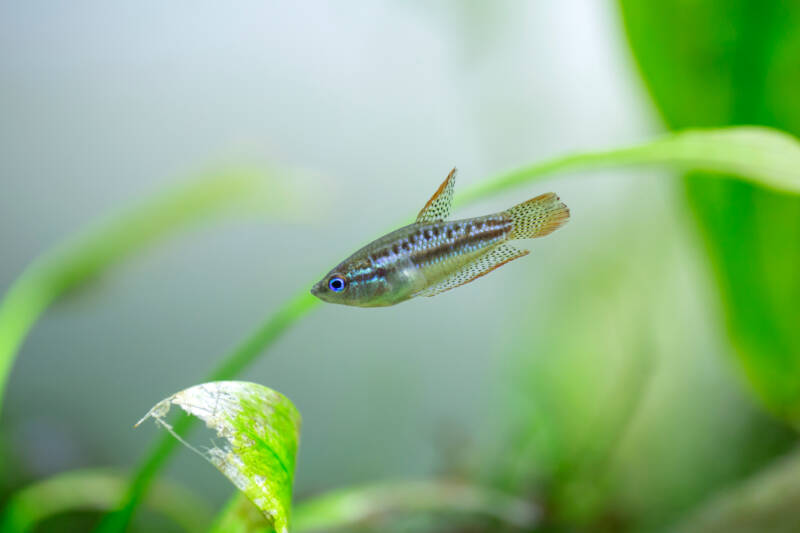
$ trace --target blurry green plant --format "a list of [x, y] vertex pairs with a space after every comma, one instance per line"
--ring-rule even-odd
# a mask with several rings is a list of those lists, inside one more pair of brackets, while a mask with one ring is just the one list
[[[49, 519], [65, 512], [73, 512], [77, 510], [103, 512], [113, 507], [120, 498], [127, 479], [126, 473], [103, 469], [91, 469], [70, 471], [33, 484], [17, 492], [7, 503], [0, 517], [0, 531], [6, 532], [25, 533], [35, 531], [37, 526]], [[185, 488], [160, 480], [143, 502], [145, 507], [153, 510], [166, 517], [187, 532], [198, 533], [205, 531], [212, 518], [206, 502], [199, 501], [193, 493]]]
[[[743, 127], [679, 132], [648, 143], [620, 149], [575, 154], [533, 165], [486, 180], [455, 199], [459, 206], [485, 199], [492, 195], [561, 172], [630, 165], [662, 164], [716, 173], [792, 195], [800, 193], [800, 142], [781, 132], [765, 128]], [[212, 212], [225, 205], [229, 195], [236, 198], [246, 187], [228, 189], [233, 183], [228, 175], [224, 180], [204, 182], [125, 216], [29, 269], [10, 290], [0, 310], [0, 341], [6, 373], [18, 346], [37, 317], [53, 299], [97, 275], [107, 267], [178, 224]], [[176, 395], [158, 404], [150, 414], [161, 420], [169, 403], [177, 403], [215, 428], [229, 443], [228, 447], [205, 453], [273, 522], [278, 531], [287, 531], [288, 523], [297, 421], [292, 405], [285, 399], [277, 402], [271, 390], [256, 401], [251, 394], [246, 408], [239, 406], [235, 419], [228, 419], [225, 426], [210, 418], [220, 413], [190, 402], [181, 405]], [[214, 382], [233, 378], [289, 328], [319, 303], [304, 288], [226, 357], [208, 380]], [[350, 523], [343, 514], [344, 502], [360, 501], [370, 505], [420, 510], [421, 501], [409, 496], [408, 484], [379, 488], [364, 488], [354, 492], [328, 496], [327, 503], [306, 506], [301, 523], [319, 529]], [[167, 435], [160, 440], [136, 472], [121, 499], [121, 506], [100, 523], [99, 531], [123, 531], [177, 442]], [[451, 509], [462, 508], [478, 514], [486, 512], [486, 501], [492, 501], [492, 492], [478, 488], [455, 490], [431, 481], [431, 506]], [[254, 417], [257, 410], [263, 411], [260, 427], [270, 428], [270, 440], [261, 442], [248, 432], [253, 419], [239, 416]], [[597, 448], [582, 456], [584, 464], [596, 462], [593, 458], [610, 452], [604, 442], [613, 441], [618, 430], [612, 428]], [[168, 428], [180, 441], [189, 429], [192, 419], [184, 414]], [[264, 469], [263, 458], [265, 453], [283, 465], [285, 474], [276, 477], [276, 467]], [[232, 515], [221, 517], [223, 525], [241, 514], [241, 506], [233, 506]], [[242, 442], [254, 446], [253, 455], [243, 454]], [[353, 513], [356, 518], [370, 516], [375, 509], [365, 509], [363, 513]], [[232, 450], [239, 452], [239, 462], [226, 459]], [[287, 416], [270, 419], [278, 410]], [[625, 414], [616, 425], [625, 428]], [[633, 380], [633, 392], [642, 387]], [[208, 385], [187, 390], [208, 390]]]
[[[670, 135], [649, 143], [622, 149], [576, 154], [538, 164], [492, 178], [468, 191], [456, 199], [457, 204], [464, 205], [559, 172], [627, 165], [662, 164], [723, 174], [786, 193], [795, 194], [800, 192], [800, 142], [781, 132], [764, 128], [731, 128], [708, 130], [691, 130]], [[305, 289], [282, 307], [239, 346], [223, 359], [222, 364], [211, 375], [209, 381], [227, 380], [235, 376], [263, 352], [289, 327], [314, 308], [317, 302]], [[127, 526], [134, 511], [174, 448], [175, 441], [166, 435], [156, 445], [139, 468], [123, 498], [119, 510], [108, 515], [99, 527], [99, 531], [123, 531]], [[191, 425], [191, 418], [182, 415], [170, 428], [181, 439]], [[113, 231], [104, 235], [114, 235]]]
[[[647, 86], [667, 126], [672, 129], [748, 124], [756, 124], [780, 128], [794, 135], [800, 135], [800, 107], [796, 102], [800, 78], [800, 8], [799, 2], [754, 2], [750, 0], [714, 0], [701, 2], [632, 0], [619, 0], [630, 45]], [[754, 392], [772, 412], [793, 423], [800, 422], [800, 275], [800, 198], [770, 191], [750, 183], [712, 179], [694, 172], [684, 180], [685, 194], [692, 208], [712, 262], [730, 336], [738, 359]]]
[[[300, 426], [300, 415], [290, 401], [278, 393], [258, 384], [235, 381], [223, 381], [198, 385], [177, 393], [154, 406], [141, 421], [151, 418], [172, 433], [174, 429], [164, 420], [172, 405], [177, 405], [186, 412], [202, 420], [225, 443], [200, 451], [177, 435], [177, 439], [213, 464], [241, 491], [247, 500], [237, 497], [221, 515], [212, 531], [220, 533], [235, 531], [257, 531], [287, 533], [289, 529], [292, 485]], [[359, 487], [334, 492], [301, 505], [297, 510], [292, 530], [297, 531], [322, 531], [349, 526], [391, 512], [451, 511], [486, 515], [520, 527], [531, 527], [540, 513], [533, 505], [510, 497], [500, 492], [466, 485], [440, 482], [407, 482]]]
[[[653, 453], [646, 428], [637, 427], [637, 415], [661, 397], [671, 405], [692, 401], [671, 390], [653, 392], [654, 357], [691, 357], [700, 349], [685, 341], [708, 316], [683, 315], [668, 292], [679, 291], [676, 274], [683, 265], [664, 241], [647, 273], [666, 282], [655, 288], [607, 258], [592, 261], [592, 270], [574, 273], [567, 282], [592, 288], [569, 324], [557, 321], [522, 330], [514, 374], [525, 400], [513, 400], [518, 420], [503, 463], [488, 465], [491, 486], [502, 490], [437, 480], [406, 481], [338, 490], [294, 507], [292, 531], [390, 530], [375, 518], [386, 514], [465, 513], [495, 520], [489, 528], [651, 529], [674, 522], [674, 514], [774, 455], [774, 450], [754, 449], [752, 440], [767, 439], [776, 430], [755, 431], [749, 441], [721, 441], [688, 462], [697, 480], [690, 485], [668, 478], [674, 466], [667, 453]], [[752, 391], [767, 408], [796, 427], [800, 416], [800, 145], [792, 135], [761, 127], [684, 130], [649, 143], [601, 152], [576, 153], [485, 180], [455, 199], [460, 206], [479, 201], [554, 173], [633, 165], [670, 165], [689, 172], [683, 184], [714, 267], [729, 334]], [[746, 0], [700, 2], [619, 0], [632, 49], [646, 82], [669, 128], [677, 129], [760, 123], [800, 135], [800, 107], [795, 94], [800, 85], [800, 5]], [[18, 347], [49, 303], [176, 227], [235, 204], [231, 200], [249, 195], [231, 183], [220, 182], [220, 190], [198, 184], [112, 222], [35, 263], [10, 289], [0, 307], [0, 398]], [[292, 468], [280, 470], [274, 461], [293, 466], [299, 418], [287, 399], [261, 393], [233, 418], [215, 419], [220, 412], [180, 403], [176, 395], [160, 403], [150, 412], [163, 426], [166, 407], [173, 402], [203, 419], [229, 443], [224, 447], [202, 452], [243, 491], [218, 516], [212, 531], [250, 533], [286, 530], [291, 508]], [[154, 481], [178, 442], [164, 434], [124, 488], [119, 476], [81, 471], [38, 483], [16, 494], [0, 519], [3, 531], [29, 529], [49, 515], [73, 508], [114, 509], [99, 526], [101, 531], [124, 531], [139, 503], [154, 506], [191, 532], [204, 527], [209, 517], [180, 508], [174, 494]], [[717, 496], [677, 524], [676, 531], [793, 531], [800, 522], [796, 507], [798, 460], [794, 457]], [[319, 303], [303, 289], [224, 359], [209, 381], [232, 379]], [[685, 409], [690, 416], [667, 422], [672, 439], [654, 438], [657, 452], [678, 447], [696, 428], [725, 426], [723, 409], [748, 409], [745, 398]], [[183, 414], [168, 428], [182, 441], [193, 419]], [[269, 440], [254, 439], [252, 421], [274, 429]], [[615, 511], [640, 506], [649, 509], [629, 523], [630, 516]], [[659, 323], [676, 322], [681, 331], [663, 331]], [[660, 320], [658, 315], [680, 316], [681, 320]], [[658, 493], [658, 502], [641, 502]]]

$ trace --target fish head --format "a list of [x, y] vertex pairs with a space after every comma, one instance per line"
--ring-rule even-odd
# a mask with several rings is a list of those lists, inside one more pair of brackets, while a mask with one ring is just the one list
[[393, 293], [391, 280], [387, 274], [386, 269], [366, 262], [344, 262], [333, 269], [315, 284], [311, 290], [312, 294], [325, 302], [352, 306], [367, 307], [384, 306], [396, 303], [392, 297]]

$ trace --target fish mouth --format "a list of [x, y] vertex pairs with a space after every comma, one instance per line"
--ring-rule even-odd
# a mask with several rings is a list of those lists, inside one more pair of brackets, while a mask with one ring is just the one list
[[323, 289], [321, 283], [323, 282], [318, 282], [310, 288], [310, 293], [316, 297], [321, 299], [324, 300], [323, 295]]

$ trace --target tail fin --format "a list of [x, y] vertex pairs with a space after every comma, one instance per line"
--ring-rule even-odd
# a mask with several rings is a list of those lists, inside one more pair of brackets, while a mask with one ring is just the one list
[[540, 237], [551, 233], [565, 224], [569, 218], [569, 209], [563, 204], [555, 193], [546, 193], [508, 209], [505, 213], [512, 219], [513, 229], [509, 235], [509, 239], [520, 239]]

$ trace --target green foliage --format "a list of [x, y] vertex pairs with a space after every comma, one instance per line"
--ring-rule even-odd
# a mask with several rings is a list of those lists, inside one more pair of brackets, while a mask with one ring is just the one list
[[[550, 278], [545, 289], [537, 287], [519, 295], [519, 302], [527, 302], [507, 333], [508, 384], [500, 411], [512, 413], [509, 434], [498, 439], [497, 460], [489, 463], [487, 477], [506, 490], [531, 494], [532, 498], [547, 497], [546, 527], [595, 531], [659, 531], [673, 523], [676, 518], [730, 484], [736, 482], [788, 448], [795, 434], [754, 407], [718, 358], [725, 350], [716, 340], [715, 315], [692, 247], [680, 224], [644, 223], [636, 227], [604, 228], [604, 239], [578, 262]], [[653, 212], [649, 205], [647, 216], [655, 221], [678, 220], [680, 212]], [[548, 302], [547, 312], [533, 324], [527, 320], [541, 302]], [[642, 214], [634, 210], [627, 220], [642, 220]]]
[[[659, 251], [651, 255], [638, 238], [617, 242], [618, 248], [598, 250], [587, 258], [593, 269], [578, 266], [553, 281], [547, 293], [522, 299], [529, 302], [552, 301], [541, 322], [526, 325], [524, 317], [516, 320], [508, 341], [511, 365], [507, 372], [511, 376], [504, 409], [511, 413], [511, 435], [500, 439], [509, 452], [497, 452], [502, 460], [492, 466], [491, 477], [498, 485], [513, 492], [523, 492], [535, 486], [535, 494], [547, 494], [550, 524], [579, 524], [587, 528], [602, 520], [614, 497], [614, 458], [629, 433], [632, 420], [640, 413], [645, 395], [653, 383], [654, 367], [662, 349], [653, 339], [661, 313], [669, 311], [662, 291], [675, 290], [675, 281], [667, 275], [676, 262], [668, 257], [675, 249], [664, 239], [659, 240]], [[619, 247], [627, 250], [626, 256], [639, 268], [626, 267], [618, 258]], [[661, 281], [655, 286], [647, 283], [641, 271]], [[650, 305], [659, 307], [660, 313], [648, 312]]]
[[796, 504], [800, 496], [800, 455], [796, 451], [750, 479], [726, 491], [713, 499], [705, 506], [682, 521], [672, 530], [676, 533], [788, 533], [800, 530], [800, 507]]
[[[800, 5], [792, 2], [764, 2], [715, 0], [706, 2], [620, 0], [627, 34], [643, 77], [669, 128], [724, 126], [730, 124], [759, 124], [781, 128], [795, 135], [800, 134], [800, 108], [797, 104], [797, 89], [800, 85]], [[740, 362], [754, 391], [766, 406], [783, 418], [796, 422], [800, 416], [800, 310], [800, 233], [800, 198], [777, 194], [749, 184], [706, 179], [696, 174], [685, 181], [685, 190], [711, 257], [727, 319], [727, 328]]]
[[[219, 514], [209, 530], [209, 533], [275, 533], [275, 529], [265, 518], [263, 514], [250, 500], [240, 493], [234, 496]], [[298, 531], [294, 527], [292, 531]]]
[[566, 171], [589, 170], [632, 165], [667, 165], [678, 168], [701, 170], [734, 176], [743, 181], [752, 183], [781, 192], [800, 193], [800, 144], [796, 138], [774, 129], [757, 127], [737, 127], [720, 129], [686, 130], [652, 141], [633, 146], [610, 150], [577, 153], [535, 164], [485, 181], [456, 198], [456, 203], [463, 204], [475, 201], [494, 193], [530, 182], [533, 178]]
[[[304, 290], [285, 304], [267, 320], [252, 334], [226, 356], [221, 364], [209, 377], [209, 381], [227, 380], [234, 377], [266, 350], [291, 326], [312, 310], [320, 302]], [[134, 511], [164, 465], [174, 451], [177, 441], [166, 434], [157, 442], [136, 471], [118, 509], [108, 515], [98, 528], [98, 531], [124, 531], [132, 517]], [[187, 416], [181, 416], [172, 426], [173, 433], [178, 436], [184, 436], [192, 424], [192, 419]]]
[[[673, 228], [638, 232], [630, 241], [615, 240], [615, 250], [589, 254], [573, 271], [555, 275], [543, 300], [540, 288], [522, 301], [553, 303], [539, 324], [527, 324], [527, 312], [508, 336], [513, 386], [503, 410], [513, 437], [496, 442], [500, 461], [480, 461], [493, 488], [438, 480], [386, 483], [341, 489], [295, 506], [291, 531], [441, 531], [442, 523], [423, 521], [397, 529], [396, 517], [443, 517], [449, 532], [466, 519], [492, 530], [604, 531], [660, 529], [678, 522], [676, 532], [793, 531], [800, 523], [797, 511], [799, 461], [795, 454], [726, 492], [721, 489], [755, 471], [797, 439], [795, 433], [756, 410], [709, 360], [728, 349], [707, 338], [717, 309], [702, 295], [688, 305], [679, 295], [702, 293], [702, 284], [690, 279], [698, 269], [685, 255], [690, 248]], [[665, 165], [689, 172], [682, 185], [710, 257], [727, 332], [751, 389], [769, 410], [796, 427], [800, 420], [800, 151], [800, 106], [795, 103], [800, 77], [800, 5], [786, 2], [619, 0], [626, 29], [638, 66], [671, 134], [636, 146], [567, 155], [487, 179], [456, 198], [456, 205], [467, 205], [559, 173], [636, 165]], [[171, 426], [163, 419], [172, 404], [207, 423], [225, 443], [200, 452], [241, 490], [212, 526], [213, 533], [288, 532], [300, 416], [288, 399], [259, 385], [217, 381], [234, 378], [320, 303], [303, 288], [222, 360], [205, 385], [189, 388], [157, 404], [148, 414], [178, 438], [163, 434], [130, 479], [106, 471], [76, 471], [30, 485], [13, 496], [0, 517], [2, 531], [28, 531], [55, 514], [76, 509], [111, 510], [98, 529], [106, 533], [126, 530], [139, 504], [150, 507], [190, 532], [204, 529], [210, 518], [190, 494], [156, 479], [194, 419], [181, 413]], [[220, 212], [254, 195], [253, 173], [235, 171], [194, 184], [126, 213], [37, 261], [11, 286], [0, 306], [0, 402], [15, 356], [29, 331], [49, 305], [171, 231]], [[288, 194], [272, 194], [269, 212], [286, 210]]]
[[[38, 316], [55, 298], [91, 279], [169, 230], [216, 212], [251, 194], [255, 182], [249, 174], [227, 174], [189, 186], [117, 219], [33, 265], [9, 291], [0, 310], [0, 369], [7, 373], [17, 349]], [[490, 178], [455, 198], [458, 205], [473, 203], [509, 189], [527, 185], [558, 172], [584, 170], [617, 166], [663, 164], [688, 169], [699, 169], [727, 176], [793, 195], [800, 191], [800, 145], [795, 138], [768, 128], [743, 127], [722, 129], [689, 130], [631, 147], [569, 155]], [[622, 389], [631, 393], [617, 398], [614, 418], [600, 423], [597, 434], [576, 449], [565, 444], [579, 442], [584, 436], [562, 423], [581, 410], [568, 398], [577, 399], [587, 391], [580, 386], [599, 384], [588, 364], [585, 382], [573, 373], [559, 386], [558, 373], [545, 371], [536, 375], [551, 377], [530, 387], [544, 392], [563, 385], [564, 390], [551, 396], [565, 401], [542, 410], [559, 422], [535, 439], [537, 453], [552, 454], [529, 463], [524, 455], [512, 460], [512, 464], [548, 465], [554, 470], [542, 479], [548, 479], [554, 499], [572, 503], [558, 511], [562, 516], [580, 520], [593, 516], [605, 500], [603, 483], [597, 482], [594, 501], [572, 499], [575, 484], [587, 479], [606, 480], [606, 460], [631, 415], [625, 413], [646, 383], [638, 370], [646, 352], [645, 338], [631, 338], [620, 352], [626, 354], [619, 374], [628, 376]], [[226, 380], [236, 376], [274, 343], [285, 331], [319, 304], [304, 288], [229, 354], [211, 375], [209, 381]], [[346, 523], [349, 519], [341, 512], [347, 499], [359, 498], [370, 504], [364, 508], [367, 515], [383, 504], [406, 510], [420, 507], [404, 486], [386, 486], [333, 494], [307, 507], [298, 523], [313, 530], [314, 524]], [[158, 473], [174, 449], [176, 441], [165, 435], [141, 464], [121, 498], [121, 506], [104, 520], [99, 531], [123, 531]], [[243, 472], [245, 479], [269, 479], [271, 500], [261, 502], [281, 530], [287, 526], [292, 477], [282, 477], [271, 467], [269, 473]], [[489, 512], [479, 498], [448, 501], [438, 485], [427, 503], [442, 507], [462, 505], [458, 501], [473, 501], [470, 512]], [[517, 468], [507, 475], [505, 485], [520, 490], [528, 478], [525, 469]], [[170, 428], [180, 439], [190, 427], [191, 418], [182, 415]], [[796, 375], [787, 373], [777, 393], [787, 394]], [[253, 418], [242, 418], [228, 421], [246, 431]], [[255, 501], [258, 496], [255, 488], [238, 484]], [[641, 319], [645, 314], [635, 305], [631, 309], [631, 318]], [[548, 351], [568, 350], [569, 344], [553, 344]], [[258, 452], [276, 449], [274, 444], [264, 442]], [[571, 336], [566, 331], [559, 338], [587, 339], [592, 336]], [[730, 180], [718, 180], [717, 187], [733, 187]], [[592, 354], [577, 345], [572, 353]], [[775, 373], [776, 366], [761, 365]], [[241, 515], [241, 507], [229, 515]], [[281, 430], [274, 435], [292, 434]], [[251, 408], [248, 416], [258, 416]], [[118, 495], [119, 489], [107, 493]], [[563, 416], [555, 416], [563, 408]]]
[[[442, 480], [422, 480], [418, 481], [398, 481], [361, 485], [337, 490], [300, 502], [294, 509], [292, 530], [296, 533], [317, 533], [333, 531], [351, 531], [368, 524], [380, 530], [385, 529], [394, 517], [427, 514], [474, 517], [482, 517], [494, 523], [523, 529], [535, 527], [541, 514], [540, 509], [534, 504], [494, 489], [459, 482]], [[211, 533], [269, 533], [271, 530], [256, 507], [240, 495], [233, 498], [219, 516]]]
[[[22, 533], [33, 531], [37, 525], [60, 513], [79, 510], [106, 511], [114, 506], [124, 489], [127, 477], [124, 473], [100, 469], [70, 471], [33, 484], [17, 492], [6, 505], [0, 518], [0, 531]], [[208, 506], [185, 488], [160, 480], [144, 501], [145, 506], [169, 518], [185, 531], [199, 533], [205, 530], [212, 517], [207, 510]]]
[[361, 486], [333, 491], [298, 505], [295, 512], [295, 532], [317, 533], [334, 530], [346, 531], [360, 524], [390, 515], [403, 515], [434, 512], [441, 513], [460, 513], [488, 517], [501, 524], [524, 529], [535, 527], [541, 513], [540, 509], [534, 504], [497, 490], [463, 483], [439, 480], [389, 482]]
[[300, 426], [300, 416], [293, 404], [284, 396], [261, 385], [238, 381], [220, 381], [198, 385], [177, 393], [154, 406], [141, 421], [151, 418], [172, 433], [172, 428], [164, 419], [172, 405], [177, 405], [185, 411], [201, 420], [226, 442], [221, 447], [216, 445], [202, 452], [187, 444], [191, 448], [218, 468], [264, 515], [279, 533], [288, 533], [293, 480]]
[[[650, 164], [671, 164], [723, 173], [734, 173], [738, 176], [771, 187], [794, 192], [799, 190], [800, 176], [796, 162], [800, 161], [800, 146], [796, 140], [776, 131], [763, 128], [735, 128], [726, 130], [688, 131], [630, 148], [571, 155], [491, 178], [455, 199], [461, 205], [472, 203], [508, 189], [532, 183], [558, 171], [614, 166]], [[209, 381], [232, 378], [265, 351], [280, 334], [315, 307], [318, 302], [304, 290], [283, 306], [237, 349], [224, 359], [219, 369], [212, 374]], [[100, 529], [105, 532], [120, 531], [124, 529], [141, 497], [174, 448], [174, 442], [162, 440], [147, 457], [135, 476], [119, 511], [109, 516]], [[181, 418], [173, 427], [177, 435], [183, 435], [190, 425], [189, 418]], [[782, 154], [776, 161], [769, 156]]]

